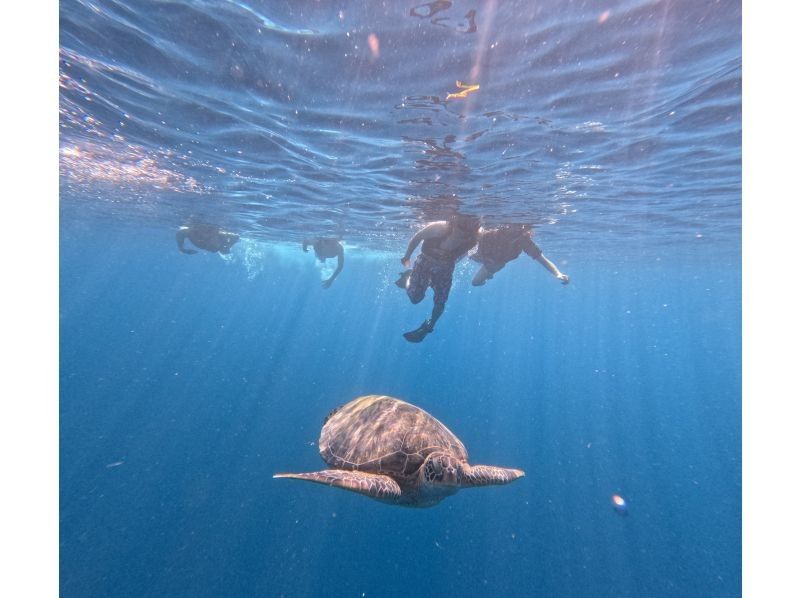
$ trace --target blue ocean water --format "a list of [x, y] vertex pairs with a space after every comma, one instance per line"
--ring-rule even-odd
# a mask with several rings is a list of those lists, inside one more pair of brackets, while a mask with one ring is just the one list
[[[741, 5], [736, 2], [655, 1], [595, 2], [216, 2], [180, 1], [66, 1], [61, 3], [60, 474], [60, 581], [63, 596], [735, 596], [741, 594]], [[271, 477], [276, 472], [322, 469], [316, 442], [328, 411], [362, 394], [389, 394], [417, 404], [448, 425], [466, 444], [473, 462], [523, 468], [527, 476], [507, 486], [465, 490], [430, 509], [402, 509], [338, 490]], [[402, 339], [430, 313], [430, 296], [416, 307], [393, 285], [407, 241], [420, 225], [457, 211], [480, 215], [487, 225], [514, 221], [534, 224], [538, 246], [572, 281], [565, 287], [523, 254], [480, 289], [469, 284], [478, 264], [460, 262], [446, 311], [432, 334], [418, 346]], [[242, 235], [230, 255], [176, 252], [174, 231], [187, 222], [211, 222]], [[319, 284], [325, 272], [299, 245], [309, 235], [339, 236], [345, 244], [345, 268], [329, 290]], [[628, 516], [618, 516], [609, 499], [616, 492], [627, 499]], [[459, 98], [456, 80], [481, 87]]]

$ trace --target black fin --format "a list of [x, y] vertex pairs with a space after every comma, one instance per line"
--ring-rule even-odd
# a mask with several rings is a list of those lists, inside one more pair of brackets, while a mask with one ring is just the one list
[[402, 289], [406, 289], [408, 278], [410, 277], [412, 270], [407, 270], [400, 273], [400, 277], [395, 281], [395, 285]]
[[427, 335], [434, 330], [427, 319], [420, 327], [413, 331], [407, 332], [403, 334], [404, 338], [409, 342], [418, 343], [422, 341]]

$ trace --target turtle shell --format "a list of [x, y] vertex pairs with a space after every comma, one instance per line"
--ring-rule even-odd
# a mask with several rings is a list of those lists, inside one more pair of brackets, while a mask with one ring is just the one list
[[413, 476], [430, 453], [437, 451], [446, 452], [459, 459], [467, 462], [467, 452], [462, 442], [444, 425], [425, 411], [404, 401], [388, 396], [370, 395], [358, 398], [336, 409], [326, 418], [319, 441], [320, 454], [324, 461], [333, 468], [382, 474], [401, 479]]

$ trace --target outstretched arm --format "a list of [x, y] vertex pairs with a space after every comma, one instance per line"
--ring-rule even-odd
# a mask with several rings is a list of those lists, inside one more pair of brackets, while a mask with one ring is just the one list
[[556, 265], [551, 262], [550, 260], [540, 253], [535, 259], [538, 262], [548, 270], [552, 274], [565, 285], [569, 283], [569, 276], [560, 272]]
[[405, 267], [410, 267], [410, 260], [413, 253], [419, 244], [424, 240], [443, 236], [447, 234], [448, 226], [447, 222], [440, 221], [429, 224], [415, 234], [410, 241], [408, 245], [407, 250], [401, 261]]
[[343, 269], [344, 261], [344, 254], [343, 247], [338, 243], [337, 252], [337, 267], [331, 277], [323, 282], [323, 288], [329, 288], [335, 279]]
[[523, 251], [533, 259], [538, 262], [565, 285], [569, 283], [569, 278], [567, 275], [560, 272], [556, 265], [544, 256], [540, 248], [530, 238], [526, 240]]
[[181, 253], [188, 254], [195, 254], [198, 252], [196, 250], [188, 249], [184, 248], [184, 241], [188, 235], [187, 231], [187, 227], [180, 227], [176, 234], [176, 240], [178, 248]]

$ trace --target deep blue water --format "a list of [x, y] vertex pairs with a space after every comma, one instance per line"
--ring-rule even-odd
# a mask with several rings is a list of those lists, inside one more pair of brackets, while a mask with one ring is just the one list
[[[63, 596], [736, 596], [741, 594], [741, 8], [738, 2], [546, 2], [539, 2], [65, 2], [61, 4], [60, 580]], [[432, 509], [401, 509], [346, 492], [270, 477], [277, 472], [322, 469], [316, 443], [326, 413], [361, 394], [394, 395], [427, 409], [464, 440], [473, 462], [523, 468], [527, 477], [507, 486], [462, 491]], [[419, 226], [456, 210], [481, 215], [486, 223], [520, 221], [536, 224], [538, 245], [572, 280], [564, 287], [523, 254], [481, 289], [469, 286], [475, 263], [461, 262], [444, 316], [430, 338], [414, 346], [400, 336], [429, 314], [430, 298], [415, 307], [393, 284], [406, 241]], [[230, 257], [176, 252], [174, 230], [192, 220], [219, 223], [243, 236]], [[346, 244], [346, 266], [330, 290], [320, 288], [321, 271], [297, 241], [311, 234], [339, 234]], [[465, 98], [445, 99], [457, 80], [481, 86]], [[609, 498], [618, 492], [629, 501], [628, 517], [615, 514]]]

